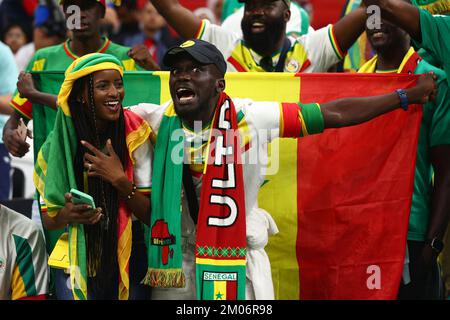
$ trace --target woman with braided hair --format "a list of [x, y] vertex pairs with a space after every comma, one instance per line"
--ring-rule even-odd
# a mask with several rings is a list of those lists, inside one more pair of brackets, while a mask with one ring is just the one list
[[[136, 245], [136, 236], [142, 238], [142, 225], [132, 223], [134, 216], [149, 224], [150, 206], [149, 197], [141, 193], [150, 187], [150, 128], [140, 117], [121, 107], [124, 96], [121, 63], [111, 55], [95, 53], [78, 58], [67, 70], [65, 79], [58, 97], [58, 113], [54, 129], [39, 153], [35, 171], [35, 183], [47, 206], [47, 212], [42, 215], [45, 228], [52, 230], [66, 228], [68, 233], [70, 269], [70, 286], [61, 271], [56, 278], [57, 298], [93, 299], [122, 299], [147, 298], [143, 291], [149, 288], [139, 285], [146, 272], [146, 252], [142, 239], [141, 246]], [[82, 204], [74, 204], [69, 191], [72, 187], [92, 196], [97, 208]], [[68, 296], [67, 287], [72, 288]]]

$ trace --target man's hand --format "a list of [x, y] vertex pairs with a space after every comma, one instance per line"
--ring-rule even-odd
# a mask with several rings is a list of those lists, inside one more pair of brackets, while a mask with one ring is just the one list
[[129, 50], [128, 55], [131, 58], [135, 60], [137, 64], [146, 70], [152, 71], [156, 71], [160, 70], [160, 68], [156, 62], [153, 59], [148, 49], [145, 45], [142, 44], [134, 46], [132, 49]]
[[126, 178], [122, 164], [120, 159], [115, 152], [109, 138], [106, 144], [106, 149], [108, 154], [105, 154], [87, 142], [83, 141], [81, 142], [83, 146], [89, 150], [93, 154], [85, 153], [84, 160], [84, 166], [88, 171], [88, 177], [99, 177], [111, 183], [115, 188], [121, 179]]
[[33, 96], [35, 95], [37, 91], [34, 84], [33, 79], [31, 74], [23, 71], [21, 71], [19, 75], [17, 84], [17, 88], [20, 94], [21, 98], [26, 98], [30, 100], [31, 101]]
[[[14, 112], [8, 120], [5, 126], [3, 131], [3, 135], [2, 139], [7, 149], [13, 156], [18, 157], [23, 157], [28, 151], [29, 153], [30, 146], [21, 134], [21, 132], [19, 129], [19, 116]], [[32, 132], [27, 129], [27, 136], [32, 139]]]
[[406, 90], [408, 98], [410, 104], [424, 104], [435, 100], [437, 93], [437, 79], [436, 75], [432, 72], [420, 77], [414, 87]]

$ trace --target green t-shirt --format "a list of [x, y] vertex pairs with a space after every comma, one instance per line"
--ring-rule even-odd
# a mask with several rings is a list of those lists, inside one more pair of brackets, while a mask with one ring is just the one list
[[447, 80], [450, 86], [450, 16], [438, 15], [431, 15], [427, 10], [420, 9], [420, 19], [422, 38], [422, 43], [414, 41], [415, 45], [428, 51], [438, 62], [439, 66], [443, 68], [447, 75]]
[[438, 77], [438, 94], [435, 101], [425, 104], [423, 108], [423, 116], [420, 128], [415, 172], [414, 189], [408, 232], [408, 240], [425, 241], [428, 227], [429, 215], [431, 208], [432, 180], [433, 172], [430, 157], [430, 148], [439, 145], [446, 144], [450, 144], [450, 92], [445, 73], [423, 60], [418, 65], [414, 74], [421, 74], [433, 71]]

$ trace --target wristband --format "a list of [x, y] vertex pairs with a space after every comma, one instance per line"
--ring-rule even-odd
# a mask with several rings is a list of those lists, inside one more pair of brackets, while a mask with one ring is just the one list
[[130, 194], [126, 196], [126, 200], [129, 200], [133, 198], [136, 192], [137, 187], [136, 186], [133, 182], [132, 185], [132, 190]]
[[403, 110], [407, 111], [408, 109], [409, 104], [407, 95], [405, 90], [403, 89], [397, 89], [396, 91], [400, 99], [400, 105]]

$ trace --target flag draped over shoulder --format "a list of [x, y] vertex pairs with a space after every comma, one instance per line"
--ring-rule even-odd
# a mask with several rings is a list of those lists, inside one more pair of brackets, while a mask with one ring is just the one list
[[[65, 78], [58, 96], [58, 109], [53, 130], [38, 153], [35, 163], [34, 182], [39, 193], [45, 202], [49, 216], [54, 217], [65, 204], [64, 194], [72, 188], [78, 189], [73, 165], [78, 143], [77, 137], [68, 103], [68, 99], [75, 81], [91, 73], [102, 70], [116, 70], [123, 75], [123, 71], [118, 60], [112, 56], [104, 54], [90, 54], [76, 60], [66, 71]], [[69, 245], [70, 277], [74, 299], [79, 300], [87, 299], [87, 284], [86, 241], [83, 224], [69, 224]], [[117, 229], [118, 235], [118, 246], [117, 250], [119, 271], [119, 299], [128, 299], [129, 289], [129, 261], [131, 253], [131, 213], [127, 208], [124, 202], [120, 200], [119, 204]], [[124, 114], [126, 141], [130, 158], [125, 172], [129, 179], [133, 180], [132, 152], [150, 136], [150, 127], [138, 116], [126, 110]], [[134, 137], [133, 141], [129, 140], [130, 135]]]
[[[327, 130], [324, 134], [297, 139], [279, 139], [279, 149], [271, 158], [271, 162], [278, 161], [279, 167], [275, 175], [268, 176], [260, 191], [258, 203], [274, 217], [280, 232], [270, 238], [266, 249], [270, 259], [276, 299], [392, 299], [396, 297], [403, 267], [410, 207], [412, 196], [417, 140], [421, 117], [421, 107], [411, 106], [409, 111], [397, 110], [362, 125], [335, 130]], [[324, 102], [344, 97], [382, 94], [412, 85], [416, 80], [416, 76], [399, 75], [291, 74], [230, 73], [226, 75], [228, 96], [235, 98], [250, 98], [257, 101], [308, 102]], [[168, 83], [169, 74], [165, 72], [124, 73], [124, 81], [126, 93], [124, 105], [131, 105], [142, 102], [163, 103], [170, 99]], [[41, 74], [41, 81], [45, 80], [45, 74]]]

